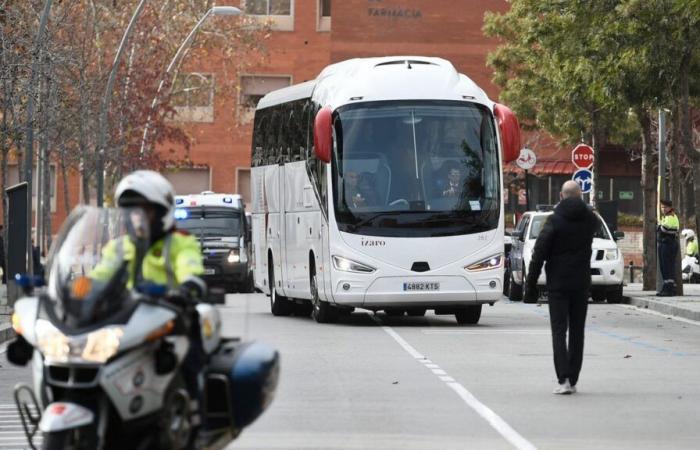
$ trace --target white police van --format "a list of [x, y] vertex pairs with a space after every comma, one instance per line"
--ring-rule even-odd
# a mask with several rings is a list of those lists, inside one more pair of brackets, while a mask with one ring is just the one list
[[203, 277], [210, 286], [223, 286], [228, 292], [253, 292], [253, 277], [251, 256], [250, 233], [243, 201], [239, 194], [222, 194], [206, 191], [200, 194], [179, 196], [175, 198], [175, 216], [178, 229], [187, 231], [198, 238], [203, 252], [205, 272]]
[[[622, 299], [624, 261], [616, 242], [624, 237], [624, 233], [620, 231], [611, 232], [602, 217], [596, 213], [598, 224], [592, 244], [591, 267], [591, 298], [597, 302], [619, 303]], [[510, 233], [512, 240], [512, 247], [509, 255], [509, 259], [504, 276], [504, 293], [513, 301], [518, 301], [523, 298], [524, 282], [532, 256], [536, 240], [547, 219], [553, 213], [551, 205], [538, 205], [538, 210], [525, 212], [518, 223], [514, 231]], [[543, 269], [537, 283], [540, 289], [544, 290], [546, 283], [545, 269]]]

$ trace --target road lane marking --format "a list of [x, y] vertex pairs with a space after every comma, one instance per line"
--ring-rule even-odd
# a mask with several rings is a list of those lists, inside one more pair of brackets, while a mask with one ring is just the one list
[[372, 315], [373, 320], [406, 351], [410, 355], [415, 359], [421, 362], [434, 373], [449, 387], [473, 410], [487, 422], [497, 432], [514, 447], [520, 450], [537, 450], [535, 446], [528, 441], [492, 410], [487, 406], [481, 402], [462, 385], [447, 375], [443, 369], [429, 367], [437, 364], [424, 362], [427, 360], [424, 356], [408, 343], [390, 327], [382, 324], [381, 320]]
[[491, 335], [495, 334], [516, 335], [549, 335], [551, 331], [547, 330], [474, 330], [446, 329], [440, 330], [424, 329], [420, 331], [426, 335]]

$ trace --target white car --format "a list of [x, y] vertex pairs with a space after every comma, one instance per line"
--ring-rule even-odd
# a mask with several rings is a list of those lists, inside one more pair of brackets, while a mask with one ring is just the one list
[[[619, 303], [622, 298], [624, 264], [622, 255], [615, 241], [625, 237], [623, 232], [610, 233], [608, 226], [596, 212], [599, 223], [592, 244], [591, 269], [592, 277], [591, 296], [593, 301], [601, 302], [607, 299], [608, 303]], [[512, 246], [503, 282], [509, 286], [505, 289], [510, 300], [517, 301], [522, 300], [524, 280], [531, 260], [536, 240], [548, 217], [553, 212], [549, 211], [533, 211], [524, 213], [512, 234]], [[542, 291], [546, 284], [546, 277], [544, 267], [537, 283]]]

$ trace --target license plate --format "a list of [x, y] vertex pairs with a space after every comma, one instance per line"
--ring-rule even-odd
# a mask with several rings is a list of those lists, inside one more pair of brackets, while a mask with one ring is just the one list
[[204, 268], [203, 274], [206, 275], [211, 275], [215, 274], [216, 270], [213, 268]]
[[440, 291], [440, 282], [403, 282], [403, 291]]

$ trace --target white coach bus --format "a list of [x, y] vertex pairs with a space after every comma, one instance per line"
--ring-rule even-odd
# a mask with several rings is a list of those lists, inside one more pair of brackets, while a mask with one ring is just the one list
[[327, 66], [315, 80], [269, 93], [259, 101], [255, 114], [252, 153], [252, 224], [256, 287], [269, 295], [273, 315], [312, 314], [317, 322], [329, 322], [355, 307], [385, 311], [390, 315], [423, 315], [429, 308], [437, 314], [455, 314], [459, 323], [478, 323], [483, 303], [493, 304], [502, 296], [504, 233], [501, 164], [517, 157], [520, 144], [519, 122], [507, 107], [493, 103], [476, 84], [443, 59], [422, 57], [386, 57], [350, 60]]

